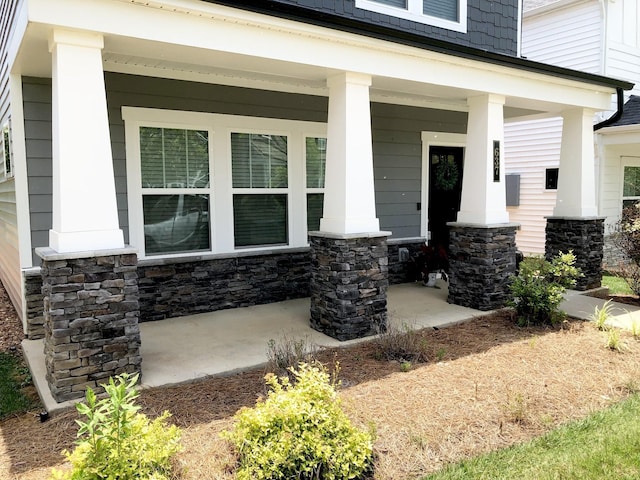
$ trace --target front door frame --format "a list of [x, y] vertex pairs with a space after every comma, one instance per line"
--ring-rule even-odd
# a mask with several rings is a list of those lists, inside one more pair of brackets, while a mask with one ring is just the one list
[[466, 152], [466, 134], [421, 131], [422, 147], [422, 167], [421, 190], [421, 201], [422, 205], [421, 212], [421, 218], [420, 235], [429, 241], [429, 231], [428, 216], [429, 206], [428, 202], [429, 196], [429, 151], [431, 146], [450, 147], [463, 147], [463, 163]]

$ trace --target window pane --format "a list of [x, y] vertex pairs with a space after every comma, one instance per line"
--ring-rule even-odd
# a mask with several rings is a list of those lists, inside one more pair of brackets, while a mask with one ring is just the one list
[[209, 185], [208, 131], [140, 127], [140, 136], [142, 186], [146, 188], [203, 188]]
[[636, 196], [640, 196], [640, 167], [628, 166], [624, 166], [624, 173], [623, 197]]
[[459, 21], [458, 8], [458, 0], [423, 0], [423, 13], [427, 15], [453, 21]]
[[374, 2], [382, 4], [400, 8], [407, 9], [407, 0], [373, 0]]
[[320, 220], [322, 216], [323, 212], [323, 200], [324, 194], [320, 193], [316, 193], [312, 194], [307, 194], [307, 231], [315, 231], [319, 230], [320, 226]]
[[233, 196], [235, 247], [277, 244], [284, 244], [288, 243], [287, 218], [287, 194], [237, 194]]
[[326, 154], [326, 138], [306, 138], [306, 184], [307, 188], [324, 188], [325, 176]]
[[232, 183], [234, 188], [286, 188], [288, 184], [287, 175], [287, 137], [285, 136], [239, 133], [231, 133], [232, 159]]
[[210, 250], [209, 205], [209, 195], [145, 195], [143, 199], [143, 207], [145, 242], [146, 255], [179, 252], [185, 252], [205, 250]]

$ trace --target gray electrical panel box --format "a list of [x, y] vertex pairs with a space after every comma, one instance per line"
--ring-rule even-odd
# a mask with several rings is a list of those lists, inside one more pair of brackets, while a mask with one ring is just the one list
[[505, 174], [506, 192], [506, 206], [519, 206], [520, 202], [520, 174]]

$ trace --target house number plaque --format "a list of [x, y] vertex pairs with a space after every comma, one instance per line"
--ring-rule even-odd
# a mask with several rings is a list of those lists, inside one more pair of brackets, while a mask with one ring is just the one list
[[500, 140], [494, 140], [493, 143], [493, 182], [500, 182]]

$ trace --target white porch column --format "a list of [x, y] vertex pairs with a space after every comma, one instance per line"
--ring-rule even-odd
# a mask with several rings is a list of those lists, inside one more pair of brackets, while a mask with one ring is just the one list
[[593, 121], [595, 112], [589, 109], [577, 108], [562, 113], [563, 119], [563, 127], [561, 144], [560, 163], [556, 205], [553, 212], [553, 216], [574, 217], [592, 217], [597, 215], [594, 152]]
[[[503, 109], [505, 98], [499, 95], [488, 94], [468, 98], [469, 109], [460, 211], [457, 217], [457, 222], [484, 225], [490, 225], [508, 223], [509, 217], [506, 208], [506, 201], [505, 178], [503, 156], [504, 146]], [[499, 164], [498, 181], [494, 181], [494, 145], [495, 141], [499, 142]]]
[[54, 30], [49, 40], [49, 49], [52, 55], [53, 193], [53, 220], [49, 246], [59, 253], [124, 248], [123, 231], [119, 228], [112, 157], [101, 52], [103, 41], [102, 35], [98, 34], [63, 30]]
[[325, 193], [323, 217], [320, 222], [320, 231], [337, 234], [354, 234], [380, 231], [379, 221], [376, 217], [375, 205], [369, 87], [371, 83], [371, 76], [347, 72], [330, 78], [327, 81], [330, 91], [328, 113], [328, 128]]

